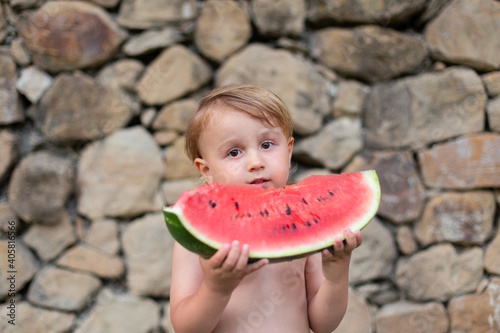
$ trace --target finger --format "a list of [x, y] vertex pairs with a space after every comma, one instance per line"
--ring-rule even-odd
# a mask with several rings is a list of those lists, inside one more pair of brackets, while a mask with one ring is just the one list
[[343, 241], [341, 237], [336, 237], [334, 241], [333, 248], [333, 254], [340, 252], [342, 252], [344, 249], [344, 245]]
[[228, 254], [230, 249], [230, 245], [229, 244], [225, 244], [209, 259], [209, 263], [212, 268], [217, 268], [221, 267], [225, 260]]
[[249, 257], [249, 246], [248, 244], [244, 244], [241, 250], [241, 252], [239, 257], [237, 260], [235, 267], [235, 269], [239, 270], [243, 270], [247, 265]]
[[363, 238], [361, 231], [360, 232], [359, 230], [354, 233], [357, 243], [357, 247], [358, 247], [362, 244]]
[[356, 237], [353, 232], [349, 229], [346, 229], [344, 233], [345, 241], [345, 251], [349, 252], [353, 250], [353, 249], [357, 247], [357, 241]]
[[238, 241], [233, 241], [233, 242], [230, 249], [225, 261], [224, 260], [223, 266], [225, 269], [229, 269], [229, 270], [233, 269], [237, 262], [240, 255], [241, 250], [240, 249], [240, 245]]
[[247, 265], [246, 268], [246, 270], [247, 274], [251, 273], [259, 269], [268, 264], [269, 264], [269, 260], [267, 259], [261, 259], [257, 261]]

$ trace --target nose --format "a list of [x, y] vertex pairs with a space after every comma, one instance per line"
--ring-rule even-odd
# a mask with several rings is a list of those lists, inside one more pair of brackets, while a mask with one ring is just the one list
[[248, 171], [256, 171], [261, 170], [265, 168], [265, 164], [263, 159], [259, 152], [255, 151], [249, 151], [247, 157], [247, 167]]

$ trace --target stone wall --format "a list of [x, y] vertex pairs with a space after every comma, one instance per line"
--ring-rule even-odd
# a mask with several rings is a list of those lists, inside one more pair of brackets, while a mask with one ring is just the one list
[[286, 100], [296, 124], [295, 180], [310, 174], [377, 169], [383, 193], [378, 216], [363, 230], [364, 245], [353, 253], [351, 276], [351, 292], [348, 313], [337, 332], [467, 332], [500, 332], [500, 235], [499, 231], [500, 163], [500, 1], [490, 0], [417, 0], [411, 1], [313, 0], [184, 1], [176, 0], [105, 0], [81, 1], [1, 0], [0, 13], [0, 303], [0, 332], [173, 332], [169, 320], [170, 259], [172, 244], [160, 212], [163, 203], [174, 203], [180, 192], [197, 186], [197, 175], [182, 151], [184, 129], [198, 99], [211, 88], [231, 83], [253, 83], [271, 89]]

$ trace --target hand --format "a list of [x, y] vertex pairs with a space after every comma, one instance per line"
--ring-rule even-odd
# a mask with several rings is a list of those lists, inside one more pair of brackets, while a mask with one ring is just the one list
[[345, 229], [344, 234], [345, 241], [342, 241], [342, 237], [337, 237], [334, 242], [334, 245], [331, 247], [322, 251], [322, 255], [323, 269], [325, 277], [326, 278], [335, 276], [339, 273], [334, 271], [338, 269], [332, 266], [338, 266], [335, 264], [345, 264], [348, 268], [352, 251], [361, 245], [363, 238], [360, 231], [355, 231], [354, 233], [349, 229]]
[[249, 251], [249, 247], [246, 243], [241, 249], [238, 241], [233, 241], [232, 245], [226, 244], [222, 247], [209, 259], [200, 258], [200, 261], [204, 275], [206, 286], [212, 291], [226, 294], [230, 294], [237, 286], [245, 276], [259, 269], [269, 262], [266, 258], [248, 265]]

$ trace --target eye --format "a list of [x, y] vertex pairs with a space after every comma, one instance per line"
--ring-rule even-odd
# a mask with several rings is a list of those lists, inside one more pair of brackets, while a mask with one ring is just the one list
[[274, 144], [272, 142], [268, 141], [264, 142], [263, 142], [261, 146], [262, 148], [262, 149], [266, 150], [271, 148]]
[[230, 157], [236, 157], [240, 155], [241, 151], [237, 149], [233, 149], [229, 151], [227, 155]]

